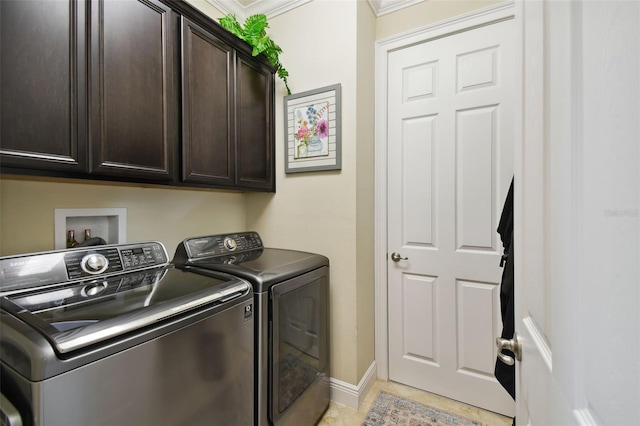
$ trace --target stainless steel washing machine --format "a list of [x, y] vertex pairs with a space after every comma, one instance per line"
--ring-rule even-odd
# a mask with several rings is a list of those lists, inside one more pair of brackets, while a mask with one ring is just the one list
[[244, 279], [253, 284], [256, 320], [255, 326], [256, 376], [255, 390], [256, 424], [260, 426], [273, 425], [313, 425], [319, 420], [328, 406], [330, 397], [329, 378], [329, 324], [328, 315], [329, 259], [322, 255], [286, 249], [265, 248], [259, 235], [255, 231], [198, 237], [185, 239], [178, 247], [172, 262], [179, 268], [193, 272], [221, 271]]
[[56, 251], [0, 258], [0, 360], [2, 415], [16, 424], [35, 425], [163, 425], [192, 424], [253, 425], [254, 334], [253, 295], [248, 281], [222, 273], [194, 274], [172, 267], [163, 245], [157, 241]]

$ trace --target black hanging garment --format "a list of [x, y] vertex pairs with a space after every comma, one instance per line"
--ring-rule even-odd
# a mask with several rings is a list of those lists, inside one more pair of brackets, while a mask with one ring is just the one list
[[[503, 270], [500, 295], [501, 311], [503, 326], [501, 337], [505, 339], [512, 339], [514, 334], [514, 277], [513, 252], [513, 178], [511, 183], [505, 202], [497, 230], [503, 243], [503, 255], [500, 264]], [[515, 365], [510, 366], [497, 359], [495, 366], [495, 376], [499, 382], [515, 400]], [[509, 350], [503, 349], [502, 353], [515, 359], [515, 355]]]

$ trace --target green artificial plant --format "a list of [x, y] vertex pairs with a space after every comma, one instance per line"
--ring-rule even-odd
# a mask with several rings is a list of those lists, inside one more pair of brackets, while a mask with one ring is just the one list
[[286, 69], [282, 66], [279, 60], [279, 56], [282, 50], [266, 33], [265, 29], [268, 28], [267, 17], [263, 14], [258, 14], [247, 17], [243, 27], [239, 22], [234, 14], [229, 14], [219, 19], [220, 25], [253, 47], [252, 55], [256, 56], [263, 53], [277, 70], [277, 75], [284, 83], [289, 96], [291, 93], [287, 82], [288, 73]]

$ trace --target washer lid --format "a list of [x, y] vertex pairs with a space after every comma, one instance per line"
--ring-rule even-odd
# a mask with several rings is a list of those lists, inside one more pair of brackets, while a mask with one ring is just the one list
[[0, 297], [0, 307], [40, 332], [52, 345], [58, 353], [64, 354], [109, 340], [201, 307], [224, 303], [249, 292], [252, 288], [246, 281], [223, 275], [197, 275], [178, 270], [170, 266], [73, 283], [61, 286], [42, 288]]

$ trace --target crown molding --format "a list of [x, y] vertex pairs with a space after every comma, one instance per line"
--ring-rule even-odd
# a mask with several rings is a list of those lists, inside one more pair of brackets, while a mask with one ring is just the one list
[[427, 0], [367, 0], [371, 8], [376, 16], [380, 16], [397, 11], [404, 8], [426, 1]]
[[244, 20], [248, 17], [257, 14], [263, 14], [270, 18], [277, 16], [313, 0], [206, 0], [211, 4], [225, 14], [232, 13], [241, 20]]
[[[270, 18], [280, 15], [313, 0], [206, 0], [224, 14], [232, 13], [241, 20], [245, 20], [248, 17], [257, 14], [263, 14]], [[367, 2], [376, 16], [381, 16], [425, 1], [427, 0], [367, 0]], [[342, 0], [345, 1], [360, 1], [358, 0]]]

